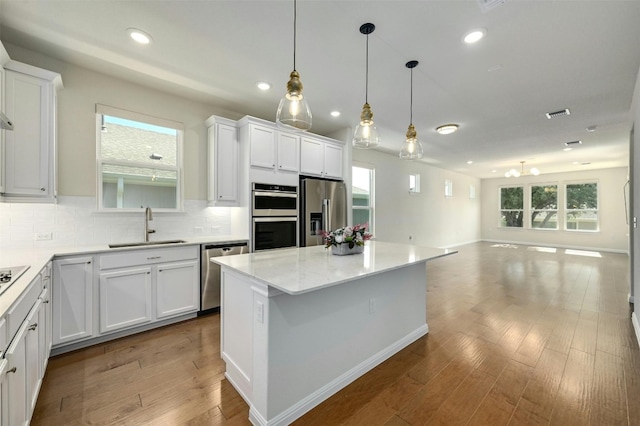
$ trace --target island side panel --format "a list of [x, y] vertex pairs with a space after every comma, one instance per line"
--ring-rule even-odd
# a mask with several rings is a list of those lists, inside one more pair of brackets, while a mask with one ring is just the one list
[[299, 295], [282, 294], [269, 298], [268, 323], [268, 381], [267, 412], [260, 415], [270, 424], [287, 424], [300, 416], [349, 383], [427, 332], [426, 314], [426, 263], [416, 264], [316, 291]]

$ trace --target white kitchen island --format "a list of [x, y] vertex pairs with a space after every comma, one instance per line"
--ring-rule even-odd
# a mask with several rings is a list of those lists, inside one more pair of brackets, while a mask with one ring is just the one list
[[255, 425], [287, 425], [368, 371], [428, 332], [426, 305], [426, 261], [451, 254], [455, 251], [399, 244], [369, 241], [363, 254], [336, 256], [322, 246], [268, 251], [210, 259], [222, 266], [221, 355], [226, 364], [226, 377], [250, 405], [250, 421]]

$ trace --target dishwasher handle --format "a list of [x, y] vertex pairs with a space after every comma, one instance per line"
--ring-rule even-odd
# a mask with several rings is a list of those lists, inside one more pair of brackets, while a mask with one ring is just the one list
[[226, 251], [230, 249], [235, 247], [239, 247], [248, 246], [248, 242], [236, 242], [238, 243], [218, 244], [212, 244], [202, 245], [202, 250], [219, 249], [225, 250]]

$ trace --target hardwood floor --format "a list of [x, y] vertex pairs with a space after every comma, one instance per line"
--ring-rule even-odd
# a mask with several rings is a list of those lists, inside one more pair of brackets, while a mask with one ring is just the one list
[[[599, 425], [640, 424], [640, 351], [630, 319], [632, 307], [627, 301], [629, 286], [627, 254], [568, 252], [529, 247], [478, 243], [459, 247], [459, 254], [428, 263], [427, 304], [430, 333], [354, 382], [295, 422], [296, 425], [381, 425], [398, 426], [430, 424], [463, 425]], [[76, 425], [93, 424], [142, 425], [248, 425], [248, 406], [224, 378], [224, 365], [219, 356], [219, 316], [213, 315], [85, 349], [51, 359], [31, 425]]]

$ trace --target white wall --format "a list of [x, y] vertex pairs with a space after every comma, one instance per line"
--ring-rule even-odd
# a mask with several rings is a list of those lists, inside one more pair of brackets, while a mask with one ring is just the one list
[[[506, 178], [486, 179], [482, 180], [482, 225], [481, 234], [483, 240], [558, 246], [628, 253], [628, 227], [625, 216], [624, 186], [627, 181], [628, 168], [613, 168], [597, 170], [565, 173], [547, 174], [537, 176], [526, 176], [518, 178]], [[505, 185], [524, 184], [525, 192], [529, 191], [527, 185], [534, 183], [557, 183], [560, 191], [566, 182], [592, 180], [598, 181], [599, 191], [599, 208], [600, 230], [596, 232], [580, 232], [559, 230], [555, 231], [545, 230], [527, 229], [525, 216], [525, 229], [499, 228], [499, 188]]]
[[[631, 149], [630, 166], [632, 179], [631, 186], [632, 210], [632, 216], [640, 220], [640, 70], [636, 82], [632, 103], [631, 112], [631, 118], [634, 125], [634, 136], [631, 142]], [[632, 290], [630, 294], [634, 301], [638, 297], [640, 297], [640, 235], [638, 227], [633, 227], [633, 236], [632, 240], [633, 244], [631, 267]], [[640, 324], [638, 318], [640, 315], [640, 303], [634, 304], [634, 312], [632, 316], [632, 320], [638, 341], [640, 345]]]
[[[480, 215], [481, 187], [479, 179], [441, 169], [416, 161], [404, 161], [393, 155], [371, 150], [352, 150], [353, 162], [371, 165], [375, 168], [375, 226], [374, 235], [378, 240], [438, 247], [450, 247], [480, 240]], [[409, 174], [420, 174], [421, 193], [411, 195], [408, 190]], [[453, 182], [453, 198], [444, 198], [444, 184], [446, 178]], [[469, 191], [470, 184], [475, 187], [476, 199], [470, 199]]]

